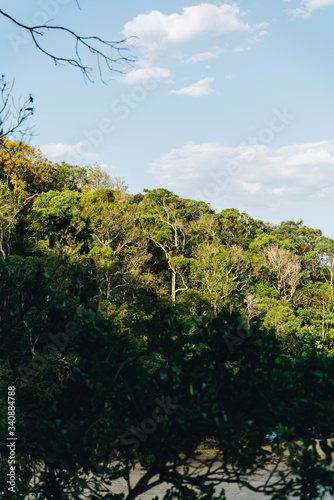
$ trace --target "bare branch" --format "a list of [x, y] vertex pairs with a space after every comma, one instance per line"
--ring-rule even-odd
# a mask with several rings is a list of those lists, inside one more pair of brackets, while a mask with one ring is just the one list
[[22, 104], [19, 99], [17, 103], [12, 96], [14, 86], [14, 82], [7, 82], [3, 74], [0, 79], [0, 149], [6, 149], [6, 139], [11, 139], [21, 144], [27, 137], [31, 137], [33, 134], [34, 127], [28, 125], [29, 118], [34, 114], [33, 99], [31, 94]]
[[[123, 39], [119, 41], [111, 41], [105, 40], [97, 36], [80, 36], [72, 30], [63, 26], [49, 25], [46, 24], [33, 26], [29, 26], [20, 22], [9, 14], [0, 9], [0, 14], [12, 22], [17, 26], [29, 32], [34, 43], [37, 49], [51, 59], [57, 65], [68, 64], [81, 70], [85, 78], [93, 82], [92, 74], [93, 69], [83, 63], [82, 57], [80, 51], [82, 49], [96, 57], [99, 74], [102, 82], [104, 82], [102, 62], [108, 71], [112, 72], [123, 73], [122, 69], [115, 68], [115, 66], [124, 63], [130, 64], [134, 62], [134, 58], [125, 56], [124, 52], [129, 50], [127, 46], [128, 39]], [[41, 40], [44, 35], [50, 32], [64, 34], [70, 36], [74, 43], [74, 55], [67, 57], [61, 56], [49, 51], [42, 45]], [[79, 8], [81, 6], [77, 3]]]

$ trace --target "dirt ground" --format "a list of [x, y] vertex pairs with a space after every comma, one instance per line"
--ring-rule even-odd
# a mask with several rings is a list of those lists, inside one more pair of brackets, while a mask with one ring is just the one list
[[[250, 491], [245, 489], [241, 489], [235, 485], [227, 485], [225, 489], [226, 496], [227, 500], [262, 500], [269, 497], [262, 495], [258, 495]], [[161, 485], [138, 497], [138, 500], [150, 500], [157, 496], [161, 500], [168, 488], [168, 485], [164, 484], [166, 485]], [[112, 490], [113, 493], [126, 493], [127, 490], [123, 481], [120, 480], [115, 482], [115, 486]], [[133, 483], [134, 484], [138, 481], [143, 474], [143, 472], [139, 471], [134, 471], [132, 475]], [[219, 489], [216, 491], [220, 491]]]
[[[217, 488], [216, 493], [220, 492], [224, 487], [227, 500], [262, 500], [270, 498], [260, 493], [256, 493], [246, 488], [241, 488], [235, 484], [227, 484]], [[148, 492], [143, 494], [138, 497], [138, 500], [151, 500], [158, 496], [159, 500], [163, 499], [164, 495], [171, 485], [163, 484], [153, 488]], [[126, 487], [125, 481], [120, 479], [113, 484], [112, 493], [127, 493], [128, 491]], [[131, 484], [135, 485], [146, 472], [143, 470], [134, 470], [131, 475]], [[266, 478], [266, 474], [262, 474], [252, 479], [252, 485], [254, 486], [263, 484]], [[201, 450], [202, 455], [211, 456], [215, 456], [211, 449], [203, 448]], [[324, 498], [324, 500], [328, 500], [333, 499], [331, 495], [327, 494]]]
[[[237, 485], [231, 484], [233, 485], [227, 484], [225, 487], [226, 500], [262, 500], [270, 498], [264, 495], [255, 493], [245, 488], [240, 489]], [[138, 497], [138, 500], [151, 500], [155, 497], [162, 499], [164, 495], [168, 488], [168, 485], [161, 485]], [[117, 485], [115, 481], [115, 486], [112, 490], [113, 493], [126, 493], [127, 490], [123, 481], [119, 480]], [[134, 471], [132, 475], [133, 483], [134, 485], [144, 473], [140, 471]], [[324, 497], [325, 500], [329, 500], [332, 498], [329, 494]], [[221, 492], [221, 488], [216, 490]], [[257, 483], [255, 480], [253, 484]], [[260, 485], [260, 480], [258, 482]]]
[[[246, 488], [241, 488], [235, 484], [227, 484], [217, 488], [216, 493], [219, 493], [222, 489], [224, 487], [227, 500], [262, 500], [270, 498], [260, 493], [256, 493]], [[151, 500], [157, 497], [159, 500], [163, 499], [164, 495], [171, 485], [164, 483], [139, 496], [137, 500]], [[111, 490], [112, 493], [124, 493], [126, 497], [128, 491], [126, 483], [123, 479], [113, 481]], [[139, 468], [131, 472], [130, 476], [132, 487], [136, 484], [145, 473], [145, 471]], [[254, 486], [263, 484], [266, 479], [266, 474], [258, 475], [252, 479], [252, 485]], [[201, 449], [201, 454], [214, 458], [214, 453], [209, 449]], [[324, 498], [324, 500], [329, 500], [333, 498], [331, 495], [327, 494]], [[33, 499], [34, 495], [28, 495], [27, 500]], [[89, 499], [90, 495], [87, 490], [87, 497], [85, 494], [85, 498]]]

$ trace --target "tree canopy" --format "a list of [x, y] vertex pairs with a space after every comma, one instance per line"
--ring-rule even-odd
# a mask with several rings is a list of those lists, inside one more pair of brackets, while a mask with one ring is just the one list
[[[306, 500], [319, 498], [322, 492], [334, 493], [332, 462], [334, 351], [333, 241], [298, 221], [283, 222], [278, 226], [255, 220], [232, 208], [216, 213], [204, 202], [185, 199], [165, 189], [148, 190], [135, 195], [129, 194], [123, 180], [110, 177], [99, 165], [80, 166], [50, 163], [36, 148], [8, 141], [0, 157], [0, 248], [1, 430], [1, 450], [6, 450], [7, 386], [15, 386], [17, 394], [17, 453], [15, 493], [7, 488], [7, 451], [2, 452], [1, 498], [85, 498], [133, 499], [165, 482], [173, 489], [165, 498], [199, 499], [224, 498], [215, 489], [232, 482], [282, 500], [292, 494]], [[132, 480], [133, 468], [142, 467], [142, 476], [135, 485]], [[257, 472], [266, 474], [262, 483], [252, 481]], [[123, 481], [123, 493], [115, 493], [115, 484]]]

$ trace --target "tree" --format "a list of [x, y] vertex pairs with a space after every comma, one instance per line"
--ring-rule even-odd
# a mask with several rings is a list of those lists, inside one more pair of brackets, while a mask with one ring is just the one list
[[[165, 189], [156, 189], [151, 191], [145, 190], [146, 194], [141, 205], [142, 215], [142, 223], [143, 231], [154, 244], [163, 251], [171, 276], [171, 296], [172, 302], [176, 302], [176, 294], [189, 288], [186, 282], [186, 267], [189, 262], [185, 255], [187, 230], [192, 220], [199, 219], [202, 212], [205, 207], [198, 203], [182, 199]], [[176, 284], [178, 279], [181, 285]]]
[[302, 277], [301, 266], [301, 259], [300, 257], [285, 249], [275, 246], [269, 246], [264, 249], [262, 253], [264, 257], [266, 266], [272, 271], [274, 278], [273, 285], [278, 294], [279, 298], [283, 298], [289, 302], [292, 300], [298, 285], [300, 282]]
[[48, 191], [60, 187], [59, 176], [57, 168], [36, 148], [16, 142], [5, 140], [5, 149], [0, 149], [0, 178], [6, 183], [7, 187], [19, 195], [26, 202], [36, 197], [39, 193]]
[[250, 323], [253, 317], [255, 316], [256, 312], [256, 307], [259, 303], [260, 301], [258, 298], [251, 294], [250, 294], [245, 297], [244, 302], [246, 306], [245, 309], [245, 314], [247, 321], [247, 325], [249, 329], [250, 327]]
[[17, 222], [17, 218], [19, 214], [23, 208], [23, 204], [22, 200], [16, 193], [12, 193], [5, 185], [1, 180], [0, 183], [0, 251], [4, 259], [10, 252], [10, 239], [12, 231], [15, 226]]
[[317, 239], [315, 246], [315, 250], [321, 262], [325, 267], [329, 275], [329, 282], [332, 288], [333, 287], [334, 277], [334, 240], [327, 237], [322, 236]]
[[35, 241], [35, 252], [37, 249], [48, 255], [52, 252], [56, 251], [60, 259], [66, 259], [70, 256], [74, 257], [79, 252], [81, 254], [89, 252], [89, 244], [91, 239], [90, 220], [81, 215], [80, 202], [81, 194], [77, 192], [68, 190], [60, 192], [56, 191], [49, 191], [38, 196], [29, 214], [28, 219]]
[[[179, 315], [176, 308], [161, 305], [153, 317], [145, 321], [146, 343], [144, 349], [129, 336], [123, 334], [99, 315], [79, 306], [75, 313], [75, 326], [59, 331], [76, 333], [64, 343], [64, 335], [54, 335], [63, 345], [57, 349], [45, 348], [44, 340], [46, 331], [35, 340], [34, 353], [26, 354], [24, 363], [31, 368], [30, 360], [44, 348], [44, 366], [50, 368], [38, 371], [30, 385], [25, 385], [16, 377], [15, 382], [20, 392], [21, 410], [24, 414], [24, 424], [20, 420], [20, 437], [23, 429], [30, 429], [30, 459], [17, 465], [17, 476], [35, 482], [34, 495], [38, 498], [60, 498], [65, 494], [80, 499], [84, 496], [132, 500], [165, 482], [172, 486], [175, 498], [190, 499], [213, 499], [213, 488], [232, 482], [256, 492], [284, 499], [290, 494], [305, 500], [317, 499], [324, 490], [334, 494], [334, 476], [331, 467], [333, 450], [329, 436], [332, 431], [334, 403], [332, 390], [334, 367], [334, 358], [312, 354], [293, 363], [284, 354], [272, 334], [253, 323], [250, 332], [238, 315], [225, 312], [213, 319], [205, 317], [196, 320]], [[34, 276], [28, 275], [29, 293], [39, 299], [38, 319], [26, 310], [13, 331], [16, 335], [27, 320], [33, 332], [41, 318], [48, 324], [55, 318], [58, 328], [66, 316], [66, 308], [75, 311], [75, 301], [69, 290], [53, 291], [43, 277], [33, 293]], [[111, 492], [115, 481], [124, 478], [127, 494], [115, 496]], [[131, 477], [131, 470], [136, 464], [143, 468], [142, 478], [135, 483]], [[212, 455], [199, 454], [199, 446], [210, 438]], [[266, 472], [264, 481], [255, 485], [251, 479], [259, 471]], [[6, 269], [2, 267], [1, 287], [11, 281]], [[152, 370], [148, 369], [153, 351], [160, 360]], [[65, 364], [67, 370], [60, 387], [57, 378]], [[11, 296], [12, 306], [22, 304], [22, 297]], [[13, 368], [20, 353], [14, 351], [10, 358]], [[14, 319], [4, 315], [3, 331]], [[42, 393], [43, 387], [52, 383], [52, 391]], [[271, 442], [265, 437], [275, 432], [276, 436]], [[15, 498], [24, 497], [23, 489]], [[318, 437], [321, 449], [316, 447]], [[34, 462], [44, 466], [35, 467]]]
[[309, 283], [304, 292], [305, 294], [305, 301], [309, 308], [313, 321], [317, 327], [317, 331], [321, 331], [321, 342], [322, 346], [331, 346], [334, 339], [334, 298], [332, 285], [329, 283], [315, 282], [317, 283]]
[[274, 226], [270, 234], [277, 238], [280, 246], [292, 251], [297, 254], [303, 256], [312, 251], [313, 251], [317, 240], [321, 235], [321, 230], [309, 228], [303, 224], [302, 220], [297, 221], [287, 221], [283, 222], [278, 226]]
[[219, 224], [218, 219], [215, 213], [208, 213], [208, 211], [204, 211], [204, 213], [198, 218], [193, 219], [190, 224], [191, 234], [191, 240], [192, 246], [197, 247], [198, 244], [208, 242], [206, 243], [210, 243], [219, 239]]
[[82, 184], [82, 188], [88, 191], [91, 191], [105, 189], [114, 189], [126, 193], [127, 187], [123, 179], [117, 176], [113, 178], [99, 165], [96, 163], [85, 168], [87, 173], [84, 184]]
[[[166, 494], [165, 500], [218, 500], [214, 489], [231, 482], [279, 500], [286, 500], [290, 495], [306, 500], [321, 498], [322, 493], [334, 494], [333, 445], [331, 437], [334, 423], [333, 288], [331, 282], [332, 240], [320, 239], [313, 243], [314, 230], [302, 229], [311, 244], [302, 252], [295, 239], [299, 229], [288, 223], [294, 237], [272, 236], [275, 229], [233, 211], [221, 220], [204, 203], [183, 199], [164, 189], [146, 191], [144, 195], [129, 196], [122, 187], [101, 188], [101, 183], [110, 181], [97, 166], [89, 186], [90, 169], [65, 164], [54, 166], [32, 148], [23, 147], [13, 155], [11, 147], [0, 155], [0, 445], [7, 450], [8, 424], [6, 419], [9, 382], [16, 386], [19, 404], [17, 415], [17, 491], [0, 493], [1, 499], [26, 498], [31, 494], [37, 499], [82, 498], [122, 499], [114, 490], [118, 481], [124, 481], [124, 496], [129, 500], [148, 494], [153, 486], [168, 483], [174, 490]], [[0, 473], [0, 483], [7, 485], [8, 454], [3, 452]], [[169, 286], [173, 279], [175, 273], [174, 294], [179, 299], [171, 304]], [[141, 477], [137, 482], [132, 470], [141, 466]], [[305, 270], [308, 256], [314, 268], [312, 274]], [[255, 474], [266, 473], [263, 481], [252, 482]], [[155, 278], [169, 284], [162, 293]], [[188, 290], [177, 296], [177, 290], [183, 288], [182, 277]], [[210, 445], [210, 455], [200, 452]], [[29, 490], [29, 480], [35, 483], [33, 492]], [[232, 241], [234, 226], [238, 241]], [[210, 315], [210, 302], [215, 311]]]
[[225, 209], [216, 215], [217, 220], [219, 221], [220, 229], [220, 238], [223, 243], [228, 245], [237, 244], [246, 249], [249, 242], [257, 233], [267, 230], [267, 226], [261, 221], [256, 221], [245, 213], [241, 213], [235, 209]]
[[228, 300], [232, 303], [231, 296], [237, 291], [239, 292], [247, 286], [247, 281], [255, 276], [250, 260], [243, 249], [239, 246], [235, 245], [228, 247], [222, 246], [217, 240], [210, 243], [203, 243], [198, 246], [194, 253], [194, 258], [191, 265], [191, 278], [193, 282], [201, 286], [205, 293], [209, 295], [215, 317], [217, 315], [222, 304]]
[[137, 278], [137, 287], [140, 277], [144, 283], [146, 276], [143, 270], [143, 266], [150, 258], [147, 239], [142, 234], [140, 223], [140, 212], [138, 206], [132, 202], [131, 198], [124, 193], [121, 185], [119, 190], [99, 189], [91, 193], [86, 193], [81, 197], [82, 215], [90, 218], [93, 239], [92, 246], [89, 256], [94, 260], [98, 272], [105, 276], [107, 300], [110, 296], [112, 287], [120, 287], [135, 286], [134, 279]]

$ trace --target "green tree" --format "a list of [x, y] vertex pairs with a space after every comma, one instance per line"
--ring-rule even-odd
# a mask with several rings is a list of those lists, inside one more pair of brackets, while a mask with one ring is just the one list
[[191, 221], [198, 220], [203, 213], [209, 211], [207, 205], [189, 200], [185, 200], [178, 197], [171, 192], [165, 189], [156, 189], [151, 191], [145, 190], [146, 193], [140, 207], [142, 211], [142, 223], [143, 231], [147, 236], [164, 254], [171, 276], [171, 298], [174, 303], [178, 292], [188, 290], [188, 286], [186, 274], [189, 257], [186, 246]]
[[334, 273], [334, 240], [323, 236], [322, 236], [317, 239], [315, 246], [315, 251], [319, 257], [320, 261], [325, 267], [329, 275], [329, 282], [332, 288], [333, 287]]
[[83, 195], [81, 199], [82, 213], [84, 217], [90, 217], [93, 242], [89, 257], [93, 258], [97, 268], [105, 275], [106, 289], [106, 298], [110, 297], [112, 287], [118, 287], [135, 286], [150, 281], [150, 276], [143, 268], [145, 264], [150, 258], [147, 239], [142, 234], [140, 223], [140, 213], [137, 204], [133, 203], [130, 197], [120, 190], [100, 189], [91, 193]]
[[281, 246], [302, 256], [314, 250], [317, 239], [322, 235], [321, 230], [309, 228], [303, 224], [302, 220], [297, 221], [287, 221], [283, 222], [279, 225], [272, 228], [271, 234], [276, 237], [280, 245]]
[[309, 310], [309, 314], [311, 315], [312, 321], [315, 325], [318, 332], [321, 333], [321, 342], [323, 346], [332, 346], [334, 339], [334, 298], [332, 285], [328, 283], [315, 282], [317, 283], [309, 283], [304, 292], [306, 297], [305, 300], [305, 304]]
[[213, 308], [214, 315], [217, 315], [222, 305], [228, 302], [232, 305], [232, 296], [237, 292], [240, 294], [246, 287], [250, 280], [254, 277], [256, 273], [252, 266], [251, 262], [246, 253], [240, 246], [234, 245], [230, 247], [225, 247], [216, 241], [211, 243], [201, 243], [194, 252], [194, 258], [191, 265], [191, 278], [193, 282], [199, 285], [206, 295], [208, 295]]
[[[119, 498], [112, 493], [116, 481], [124, 478], [128, 500], [150, 493], [152, 486], [167, 482], [174, 488], [165, 498], [214, 500], [214, 488], [233, 482], [278, 500], [293, 495], [305, 500], [318, 498], [326, 491], [334, 495], [332, 430], [334, 422], [333, 291], [333, 241], [291, 220], [278, 226], [263, 223], [231, 209], [215, 215], [205, 203], [181, 198], [162, 188], [131, 197], [121, 185], [113, 185], [98, 166], [92, 175], [90, 167], [51, 164], [35, 149], [21, 146], [21, 152], [12, 145], [12, 150], [1, 150], [0, 177], [0, 320], [0, 445], [6, 449], [6, 391], [10, 380], [19, 393], [17, 484], [16, 498], [28, 498], [30, 480], [37, 482], [33, 492], [36, 498], [61, 498], [65, 494], [72, 498]], [[258, 472], [267, 472], [265, 481], [254, 484], [251, 478]], [[133, 482], [133, 467], [142, 467], [141, 480]], [[7, 462], [2, 464], [0, 481], [6, 483]], [[204, 445], [211, 444], [211, 456], [201, 453]], [[172, 304], [164, 283], [171, 285]], [[7, 490], [0, 498], [13, 498]]]
[[228, 245], [237, 244], [247, 249], [250, 241], [254, 238], [256, 234], [260, 233], [268, 230], [267, 225], [260, 221], [256, 221], [245, 213], [240, 213], [237, 209], [226, 209], [217, 214], [216, 217], [219, 222], [220, 228], [220, 236], [222, 243]]
[[123, 179], [116, 175], [113, 179], [100, 165], [96, 163], [87, 167], [86, 168], [86, 175], [84, 185], [82, 182], [81, 186], [88, 191], [92, 191], [104, 189], [113, 189], [125, 193], [127, 189], [127, 187]]
[[[313, 354], [293, 363], [284, 355], [278, 343], [270, 333], [253, 324], [249, 331], [239, 316], [225, 312], [213, 319], [206, 318], [194, 319], [179, 315], [177, 308], [160, 307], [152, 318], [145, 321], [146, 345], [144, 350], [130, 337], [96, 313], [89, 313], [72, 301], [70, 317], [74, 318], [78, 332], [65, 347], [47, 352], [46, 365], [50, 368], [38, 371], [31, 388], [14, 379], [23, 401], [29, 401], [30, 418], [27, 410], [24, 414], [26, 425], [30, 426], [30, 458], [17, 465], [18, 477], [31, 470], [31, 481], [37, 481], [33, 492], [37, 498], [60, 498], [65, 493], [82, 498], [85, 491], [92, 498], [114, 498], [110, 492], [115, 480], [125, 478], [128, 491], [122, 498], [135, 499], [155, 486], [167, 481], [183, 499], [193, 490], [192, 498], [202, 498], [206, 485], [223, 486], [225, 482], [234, 482], [256, 492], [261, 492], [276, 498], [288, 498], [289, 493], [304, 500], [317, 499], [324, 490], [334, 493], [334, 477], [331, 468], [333, 450], [329, 437], [333, 427], [333, 393], [334, 359]], [[44, 279], [37, 292], [44, 318], [51, 322], [54, 303], [46, 300], [50, 290]], [[61, 325], [67, 310], [62, 305], [65, 295], [70, 300], [69, 292], [58, 290], [52, 297], [58, 301], [57, 320]], [[212, 456], [198, 454], [199, 447], [207, 439], [213, 440]], [[130, 481], [131, 470], [136, 463], [144, 469], [140, 482]], [[153, 350], [161, 361], [153, 370], [146, 370]], [[251, 477], [264, 469], [268, 471], [264, 482], [254, 484]], [[67, 371], [59, 383], [57, 378], [64, 363]], [[44, 346], [40, 339], [34, 346], [35, 355]], [[270, 443], [265, 437], [275, 431], [277, 436]], [[42, 394], [43, 388], [52, 382], [52, 391]], [[43, 468], [33, 469], [33, 461], [44, 464]], [[21, 331], [29, 312], [26, 308], [21, 324]], [[320, 441], [321, 450], [316, 446], [318, 437]], [[276, 472], [284, 466], [282, 475]]]
[[6, 141], [6, 149], [0, 149], [0, 179], [6, 183], [7, 187], [19, 195], [26, 202], [33, 200], [39, 193], [46, 192], [53, 189], [62, 188], [59, 177], [59, 172], [56, 166], [46, 159], [38, 149], [18, 142]]
[[10, 252], [10, 240], [12, 232], [16, 225], [17, 224], [18, 216], [23, 208], [23, 203], [21, 198], [17, 194], [10, 191], [2, 181], [0, 181], [0, 251], [4, 259]]

